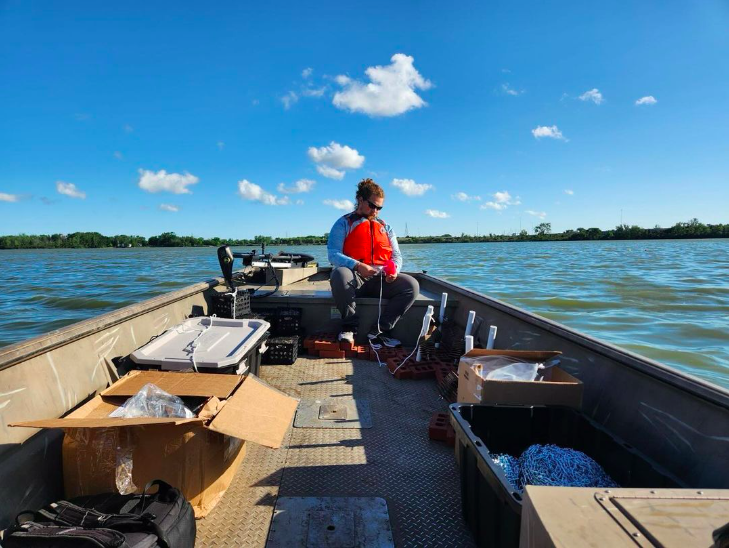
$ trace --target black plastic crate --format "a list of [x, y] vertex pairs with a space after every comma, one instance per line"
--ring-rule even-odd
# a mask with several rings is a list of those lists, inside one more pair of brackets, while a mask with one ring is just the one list
[[298, 357], [299, 341], [299, 336], [290, 336], [288, 337], [273, 337], [269, 339], [267, 343], [268, 349], [264, 355], [264, 363], [275, 365], [290, 365], [294, 363]]
[[266, 321], [271, 325], [270, 332], [273, 336], [277, 336], [277, 324], [278, 308], [258, 308], [253, 310], [252, 311], [252, 315], [259, 319]]
[[217, 292], [211, 296], [211, 315], [214, 314], [218, 317], [240, 319], [244, 316], [251, 313], [251, 292], [247, 289], [237, 287], [235, 296], [232, 292], [227, 293]]
[[289, 336], [300, 335], [302, 331], [301, 321], [302, 317], [302, 308], [280, 308], [278, 311], [276, 323], [276, 330], [275, 332], [277, 336]]
[[479, 547], [510, 547], [519, 545], [522, 499], [521, 494], [507, 480], [501, 467], [494, 463], [490, 455], [506, 453], [518, 458], [532, 444], [552, 444], [581, 451], [593, 459], [622, 487], [661, 488], [687, 487], [677, 479], [578, 410], [559, 406], [501, 406], [462, 404], [451, 404], [451, 418], [456, 434], [456, 458], [459, 462], [463, 517]]

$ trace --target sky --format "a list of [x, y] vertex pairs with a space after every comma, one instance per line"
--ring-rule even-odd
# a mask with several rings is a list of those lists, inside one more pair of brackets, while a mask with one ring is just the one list
[[620, 223], [666, 227], [695, 217], [706, 223], [729, 223], [729, 3], [723, 0], [586, 2], [580, 1], [429, 2], [425, 1], [371, 2], [45, 2], [0, 0], [0, 234], [43, 234], [88, 231], [149, 236], [172, 230], [181, 235], [230, 238], [322, 234], [351, 207], [357, 182], [370, 176], [387, 192], [381, 216], [400, 235], [513, 233], [549, 221], [554, 232], [581, 227], [613, 228]]

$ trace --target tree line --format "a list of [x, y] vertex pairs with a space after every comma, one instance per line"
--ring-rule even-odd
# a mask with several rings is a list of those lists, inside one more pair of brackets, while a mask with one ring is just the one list
[[[235, 246], [257, 246], [263, 243], [270, 245], [325, 245], [329, 234], [288, 237], [255, 236], [251, 239], [240, 239], [206, 238], [191, 236], [180, 236], [171, 231], [147, 238], [142, 236], [126, 235], [105, 236], [97, 232], [77, 232], [68, 234], [0, 236], [0, 249], [84, 248], [175, 247], [196, 247], [228, 245]], [[510, 234], [468, 235], [464, 233], [459, 236], [448, 234], [437, 236], [406, 236], [398, 238], [399, 243], [459, 243], [482, 242], [543, 241], [614, 240], [677, 239], [702, 238], [729, 238], [729, 224], [704, 224], [694, 218], [687, 222], [680, 222], [669, 228], [644, 228], [634, 225], [622, 224], [611, 230], [602, 230], [598, 228], [579, 228], [557, 233], [552, 232], [550, 223], [542, 223], [536, 226], [531, 234], [525, 230]]]

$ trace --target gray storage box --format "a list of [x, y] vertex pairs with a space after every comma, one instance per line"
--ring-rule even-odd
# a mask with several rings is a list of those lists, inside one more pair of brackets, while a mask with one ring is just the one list
[[261, 319], [232, 319], [204, 317], [196, 317], [169, 329], [161, 335], [135, 351], [130, 356], [135, 363], [163, 370], [193, 370], [193, 361], [198, 370], [205, 372], [225, 371], [240, 374], [251, 372], [256, 375], [261, 353], [265, 352], [265, 341], [271, 324]]

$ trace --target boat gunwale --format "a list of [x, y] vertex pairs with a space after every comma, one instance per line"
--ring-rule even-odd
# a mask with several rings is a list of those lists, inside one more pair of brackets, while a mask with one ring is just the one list
[[526, 321], [551, 333], [583, 347], [650, 376], [655, 379], [704, 399], [712, 403], [726, 408], [729, 407], [729, 389], [722, 387], [666, 365], [576, 330], [557, 322], [449, 281], [424, 273], [418, 275], [426, 280], [445, 285], [451, 290], [464, 294], [484, 304], [521, 320]]

